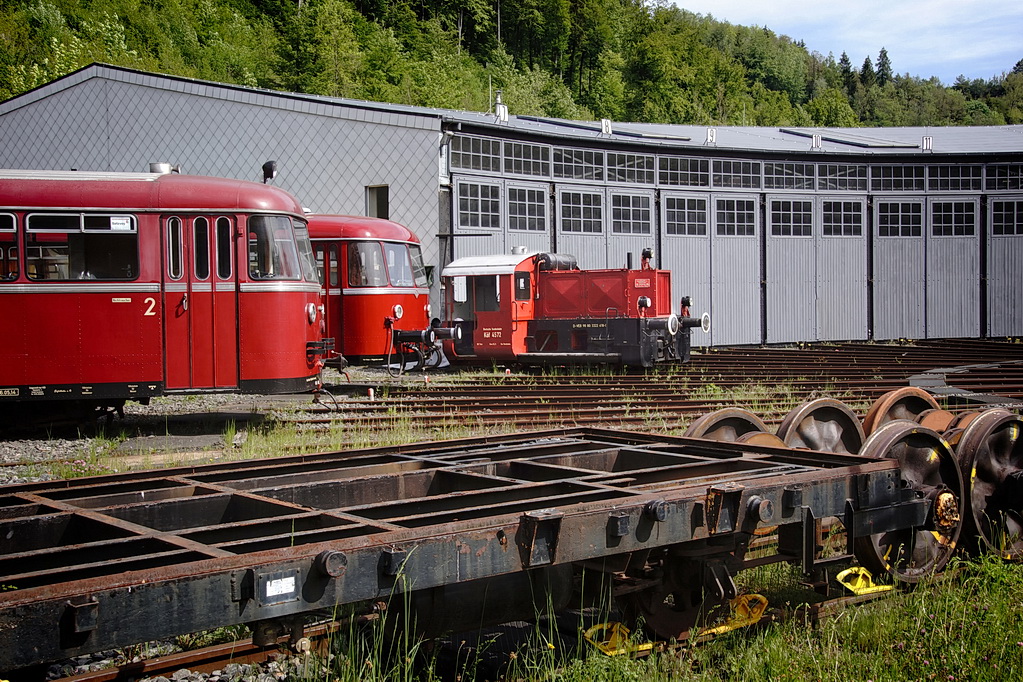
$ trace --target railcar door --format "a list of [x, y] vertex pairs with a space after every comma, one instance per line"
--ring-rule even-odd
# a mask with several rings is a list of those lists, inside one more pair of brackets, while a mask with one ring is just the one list
[[238, 386], [237, 315], [237, 288], [235, 268], [234, 221], [230, 217], [194, 216], [173, 216], [164, 220], [165, 248], [164, 268], [165, 372], [167, 389], [214, 388], [232, 388]]

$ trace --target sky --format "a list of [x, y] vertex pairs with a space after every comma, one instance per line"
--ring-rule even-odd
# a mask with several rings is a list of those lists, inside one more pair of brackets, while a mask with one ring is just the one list
[[844, 50], [857, 70], [869, 55], [874, 65], [881, 47], [887, 50], [894, 73], [929, 78], [936, 75], [945, 85], [951, 85], [960, 74], [969, 79], [989, 79], [1010, 71], [1023, 56], [1023, 0], [828, 0], [809, 3], [804, 0], [674, 0], [676, 5], [687, 10], [733, 24], [747, 26], [765, 26], [777, 34], [804, 41], [808, 49], [827, 56], [830, 51], [837, 61]]

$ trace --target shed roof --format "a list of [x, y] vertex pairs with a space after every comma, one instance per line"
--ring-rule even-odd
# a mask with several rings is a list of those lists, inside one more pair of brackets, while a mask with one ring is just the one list
[[[577, 121], [545, 117], [509, 115], [505, 121], [492, 113], [450, 110], [250, 88], [152, 73], [101, 64], [93, 64], [43, 86], [0, 103], [0, 115], [59, 92], [93, 77], [150, 87], [200, 92], [203, 96], [303, 111], [356, 112], [357, 117], [436, 129], [442, 126], [493, 135], [538, 138], [561, 144], [583, 143], [587, 144], [649, 146], [652, 150], [675, 153], [696, 152], [760, 152], [767, 153], [877, 156], [992, 155], [1023, 158], [1023, 125], [956, 127], [821, 128], [680, 125], [606, 121]], [[930, 137], [930, 149], [925, 148], [924, 139]]]

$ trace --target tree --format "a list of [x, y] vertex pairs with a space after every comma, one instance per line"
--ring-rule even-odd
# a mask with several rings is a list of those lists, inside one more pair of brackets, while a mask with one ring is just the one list
[[869, 88], [877, 84], [877, 78], [871, 61], [868, 55], [864, 62], [860, 72], [860, 81], [864, 88]]
[[879, 53], [876, 65], [876, 74], [877, 84], [882, 86], [891, 81], [893, 76], [891, 63], [886, 50], [883, 46]]
[[850, 97], [854, 94], [856, 85], [856, 75], [852, 68], [851, 61], [845, 51], [843, 51], [838, 62], [839, 67], [846, 93]]

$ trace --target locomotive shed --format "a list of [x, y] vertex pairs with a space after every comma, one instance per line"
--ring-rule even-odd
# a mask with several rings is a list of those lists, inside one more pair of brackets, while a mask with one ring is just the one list
[[[796, 531], [780, 551], [809, 571], [817, 563], [809, 540], [816, 519], [839, 517], [852, 538], [922, 525], [931, 505], [919, 484], [900, 486], [899, 460], [606, 430], [581, 428], [202, 466], [9, 486], [0, 504], [0, 634], [0, 670], [12, 671], [76, 655], [237, 623], [256, 624], [255, 631], [274, 633], [281, 624], [300, 637], [297, 616], [328, 612], [340, 605], [385, 601], [400, 590], [473, 588], [495, 578], [556, 583], [558, 569], [583, 562], [615, 564], [631, 555], [673, 546], [711, 557], [737, 555], [759, 525], [775, 525]], [[462, 613], [440, 609], [436, 620], [454, 625]], [[730, 584], [727, 570], [717, 568], [716, 579]]]

